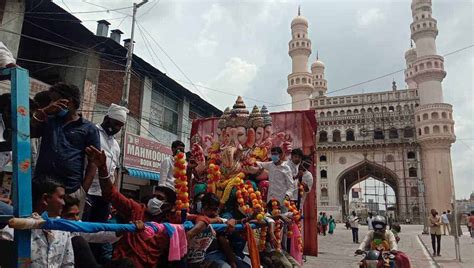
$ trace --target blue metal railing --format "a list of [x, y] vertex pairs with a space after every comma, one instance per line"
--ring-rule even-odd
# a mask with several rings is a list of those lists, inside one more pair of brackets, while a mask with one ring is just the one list
[[[0, 74], [3, 80], [11, 80], [11, 105], [12, 127], [12, 160], [13, 182], [12, 180], [13, 189], [12, 193], [13, 199], [13, 209], [15, 217], [29, 217], [32, 212], [31, 173], [31, 158], [30, 135], [29, 100], [30, 87], [28, 71], [22, 68], [16, 67], [14, 68], [0, 69]], [[14, 241], [16, 256], [16, 267], [29, 267], [31, 262], [30, 258], [31, 250], [31, 232], [28, 230], [15, 230], [14, 237]], [[1, 218], [8, 218], [10, 215], [5, 215]]]

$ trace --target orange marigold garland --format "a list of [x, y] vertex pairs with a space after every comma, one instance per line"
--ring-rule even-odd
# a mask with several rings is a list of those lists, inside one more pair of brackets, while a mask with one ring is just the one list
[[174, 160], [174, 169], [173, 175], [175, 179], [175, 185], [177, 196], [176, 206], [179, 214], [183, 208], [184, 209], [189, 210], [189, 192], [187, 179], [186, 172], [186, 161], [184, 152], [180, 152], [175, 155]]
[[[277, 241], [277, 246], [276, 250], [279, 251], [281, 250], [281, 225], [280, 220], [276, 220], [275, 222], [275, 226], [274, 235]], [[278, 201], [275, 199], [273, 199], [272, 202], [272, 213], [271, 211], [272, 216], [279, 216], [281, 213], [280, 206], [279, 208]]]
[[265, 250], [265, 247], [267, 235], [267, 228], [266, 226], [262, 226], [260, 229], [260, 234], [259, 239], [260, 237], [258, 248], [259, 246], [259, 251], [261, 252]]
[[[301, 215], [300, 211], [297, 208], [295, 203], [287, 200], [285, 200], [284, 203], [285, 207], [289, 210], [288, 211], [292, 213], [293, 220], [293, 224], [297, 224], [300, 233], [300, 235], [302, 230]], [[297, 238], [297, 246], [300, 252], [304, 251], [303, 250], [303, 243], [301, 235]], [[293, 233], [289, 228], [287, 235], [288, 237], [292, 237]]]
[[[302, 199], [304, 194], [304, 187], [302, 183], [299, 183], [299, 191], [300, 199]], [[301, 209], [303, 209], [302, 206]]]
[[[255, 192], [251, 192], [249, 196], [250, 196], [250, 200], [252, 203], [252, 207], [254, 211], [253, 211], [258, 222], [263, 222], [265, 217], [265, 206], [262, 199], [262, 195], [261, 195], [260, 191], [255, 191]], [[250, 186], [252, 190], [253, 191], [253, 188], [251, 184]]]
[[246, 183], [240, 183], [237, 187], [236, 196], [240, 211], [249, 217], [254, 216], [259, 222], [263, 222], [265, 217], [265, 207], [263, 202], [261, 193], [259, 191], [255, 191], [251, 182], [247, 181]]
[[207, 192], [217, 193], [216, 192], [217, 188], [217, 184], [221, 179], [221, 173], [219, 164], [220, 162], [220, 155], [219, 153], [220, 147], [219, 143], [213, 143], [211, 147], [208, 150], [209, 163], [207, 171], [207, 180], [208, 178], [207, 187]]
[[220, 181], [221, 177], [221, 174], [219, 165], [212, 163], [210, 163], [208, 167], [207, 174], [208, 172], [207, 179], [208, 177], [207, 188], [207, 192], [210, 192], [215, 193], [216, 189], [216, 183]]

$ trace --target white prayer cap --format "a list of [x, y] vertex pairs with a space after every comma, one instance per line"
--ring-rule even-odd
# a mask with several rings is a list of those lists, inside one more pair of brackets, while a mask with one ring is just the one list
[[153, 197], [148, 201], [147, 206], [148, 211], [151, 215], [155, 216], [161, 213], [162, 212], [161, 207], [164, 203], [164, 202], [155, 197]]
[[9, 64], [14, 64], [16, 63], [15, 59], [12, 54], [10, 50], [8, 49], [4, 43], [0, 41], [0, 68], [4, 68]]
[[108, 110], [107, 114], [106, 114], [109, 118], [125, 123], [127, 118], [127, 114], [129, 111], [128, 109], [122, 106], [112, 103]]

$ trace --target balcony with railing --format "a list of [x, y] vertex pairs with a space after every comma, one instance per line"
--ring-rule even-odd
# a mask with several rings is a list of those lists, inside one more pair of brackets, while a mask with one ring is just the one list
[[393, 103], [397, 103], [403, 101], [418, 100], [418, 95], [416, 89], [406, 89], [404, 90], [388, 91], [373, 93], [358, 94], [354, 95], [346, 96], [324, 97], [317, 97], [311, 100], [311, 107], [314, 109], [328, 108], [346, 106], [353, 106], [365, 104], [374, 104]]

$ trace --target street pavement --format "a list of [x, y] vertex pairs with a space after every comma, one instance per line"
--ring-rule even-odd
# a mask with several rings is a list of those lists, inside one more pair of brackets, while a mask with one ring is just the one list
[[[354, 251], [358, 248], [358, 244], [352, 243], [352, 237], [351, 230], [347, 230], [342, 224], [338, 224], [334, 234], [324, 236], [320, 235], [318, 238], [319, 250], [319, 257], [307, 257], [307, 261], [303, 267], [327, 268], [352, 267], [358, 267], [358, 263], [362, 257], [354, 255]], [[429, 267], [438, 267], [429, 255], [418, 236], [423, 231], [423, 226], [419, 225], [402, 225], [402, 232], [399, 234], [401, 239], [399, 243], [399, 250], [404, 252], [409, 256], [412, 267], [428, 268]], [[367, 226], [362, 226], [359, 230], [359, 241], [360, 243], [367, 232]]]
[[[470, 238], [470, 236], [467, 231], [467, 229], [464, 225], [463, 230], [463, 235], [459, 238], [460, 244], [461, 259], [462, 261], [460, 264], [456, 259], [454, 240], [454, 236], [441, 236], [441, 256], [433, 258], [439, 267], [447, 268], [470, 267], [474, 267], [474, 239]], [[431, 240], [430, 235], [418, 235], [430, 253], [432, 253]]]

